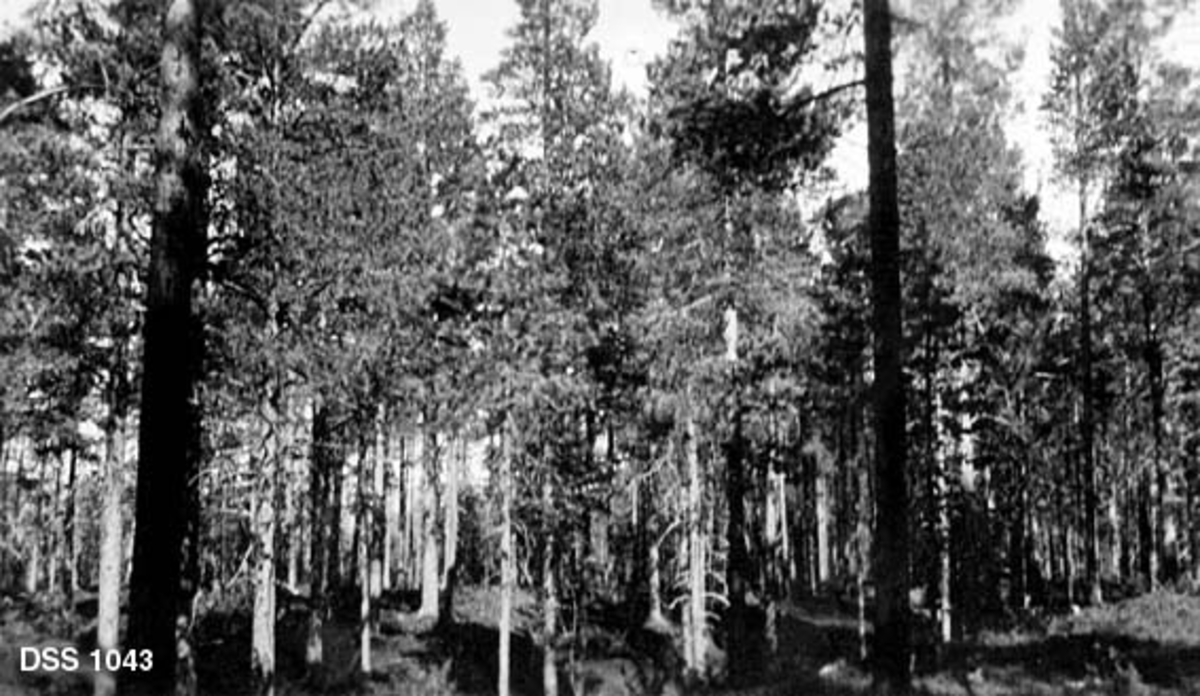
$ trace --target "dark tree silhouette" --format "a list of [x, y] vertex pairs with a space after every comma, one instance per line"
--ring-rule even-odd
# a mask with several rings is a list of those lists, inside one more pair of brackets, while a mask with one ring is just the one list
[[899, 238], [900, 220], [898, 207], [894, 108], [892, 92], [891, 29], [888, 0], [865, 0], [864, 23], [869, 169], [869, 227], [871, 254], [871, 298], [874, 341], [874, 379], [873, 394], [875, 441], [876, 489], [875, 531], [873, 561], [877, 587], [873, 665], [877, 683], [892, 693], [906, 693], [910, 684], [908, 582], [909, 562], [906, 466], [905, 399], [902, 378], [902, 313], [899, 265]]
[[157, 143], [157, 184], [147, 286], [135, 534], [127, 645], [130, 649], [151, 651], [154, 666], [147, 672], [128, 672], [131, 693], [160, 695], [174, 692], [176, 673], [176, 625], [182, 591], [183, 550], [189, 510], [188, 490], [197, 464], [192, 403], [198, 353], [194, 331], [191, 295], [203, 249], [205, 173], [199, 146], [200, 40], [203, 0], [175, 0], [166, 7], [160, 77], [162, 81], [162, 106]]

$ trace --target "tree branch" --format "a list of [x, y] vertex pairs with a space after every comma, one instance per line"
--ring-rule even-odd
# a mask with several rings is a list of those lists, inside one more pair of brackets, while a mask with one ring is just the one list
[[829, 99], [842, 92], [864, 86], [866, 82], [862, 79], [861, 79], [837, 85], [808, 96], [804, 98], [795, 100], [788, 104], [786, 111], [789, 115], [811, 104]]
[[19, 110], [69, 90], [69, 86], [58, 86], [26, 97], [10, 105], [0, 112], [0, 125], [3, 125], [6, 120]]

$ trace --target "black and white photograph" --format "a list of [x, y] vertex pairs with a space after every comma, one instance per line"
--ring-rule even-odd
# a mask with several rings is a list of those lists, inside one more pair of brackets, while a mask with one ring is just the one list
[[1200, 4], [1189, 0], [0, 0], [0, 696], [1194, 696], [1200, 693]]

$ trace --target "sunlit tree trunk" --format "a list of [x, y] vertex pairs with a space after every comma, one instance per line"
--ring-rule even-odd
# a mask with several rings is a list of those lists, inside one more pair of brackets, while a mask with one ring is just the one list
[[[124, 419], [110, 403], [110, 410], [105, 429], [105, 455], [102, 472], [102, 487], [97, 634], [97, 648], [103, 652], [119, 649], [120, 598], [122, 575], [122, 501], [123, 489], [122, 472], [125, 450]], [[114, 673], [101, 670], [96, 673], [93, 696], [116, 696], [116, 679]]]
[[686, 496], [688, 535], [687, 553], [688, 557], [687, 569], [688, 602], [685, 614], [685, 663], [688, 670], [698, 677], [705, 675], [709, 640], [706, 609], [706, 594], [707, 554], [703, 515], [704, 495], [704, 484], [698, 449], [698, 433], [690, 403], [685, 403], [682, 408], [683, 433], [682, 438], [688, 485]]
[[371, 482], [371, 468], [369, 462], [368, 436], [360, 434], [357, 477], [357, 503], [356, 507], [357, 519], [357, 542], [354, 549], [356, 574], [358, 579], [360, 595], [359, 634], [359, 668], [362, 675], [370, 675], [372, 669], [370, 613], [371, 609], [370, 564], [369, 554], [372, 526], [369, 522], [373, 515], [369, 493]]
[[437, 537], [438, 517], [438, 472], [441, 458], [436, 434], [432, 430], [433, 426], [428, 421], [423, 425], [425, 436], [423, 454], [423, 466], [424, 472], [420, 518], [422, 540], [421, 581], [421, 604], [417, 614], [422, 617], [437, 619], [439, 611], [439, 574], [440, 545]]
[[275, 626], [276, 608], [276, 565], [275, 560], [277, 523], [276, 516], [280, 466], [280, 459], [284, 450], [283, 386], [279, 377], [273, 376], [270, 392], [261, 403], [262, 421], [265, 428], [264, 447], [252, 502], [255, 541], [253, 563], [254, 592], [253, 596], [251, 662], [258, 693], [267, 696], [274, 695], [276, 644]]

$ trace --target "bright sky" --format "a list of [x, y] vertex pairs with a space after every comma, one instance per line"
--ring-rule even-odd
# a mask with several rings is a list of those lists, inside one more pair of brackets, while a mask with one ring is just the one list
[[[1014, 114], [1007, 132], [1010, 140], [1021, 148], [1026, 158], [1026, 189], [1043, 193], [1043, 213], [1052, 229], [1059, 232], [1076, 227], [1075, 205], [1054, 181], [1048, 134], [1039, 107], [1048, 83], [1051, 30], [1058, 22], [1058, 2], [1051, 0], [1024, 0], [1014, 16], [996, 27], [997, 35], [1025, 46], [1025, 62], [1014, 79]], [[645, 87], [645, 64], [665, 47], [674, 30], [674, 25], [651, 8], [650, 0], [599, 0], [600, 20], [594, 36], [606, 58], [612, 62], [617, 81], [639, 92]], [[472, 87], [478, 89], [480, 76], [497, 63], [500, 51], [507, 42], [506, 30], [515, 23], [518, 5], [511, 0], [434, 0], [449, 29], [449, 51], [461, 58]], [[866, 187], [865, 133], [859, 128], [850, 132], [833, 154], [832, 162], [849, 189]], [[1200, 67], [1200, 12], [1194, 10], [1177, 21], [1177, 28], [1164, 47], [1164, 53]], [[0, 35], [6, 34], [14, 21], [36, 0], [0, 0]], [[382, 18], [394, 18], [411, 9], [417, 0], [376, 0], [376, 13]], [[1056, 255], [1066, 252], [1060, 240]]]

